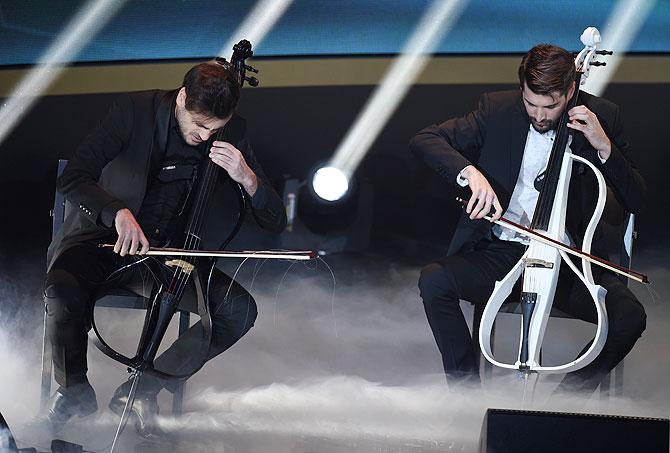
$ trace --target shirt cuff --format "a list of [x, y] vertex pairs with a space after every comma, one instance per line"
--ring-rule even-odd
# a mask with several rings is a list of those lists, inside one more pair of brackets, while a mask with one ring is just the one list
[[602, 159], [600, 152], [601, 151], [597, 151], [597, 156], [601, 163], [602, 164], [603, 164], [608, 160], [603, 158]]
[[463, 177], [462, 173], [465, 169], [469, 167], [468, 165], [467, 167], [463, 168], [458, 174], [456, 178], [456, 182], [459, 186], [464, 187], [468, 186], [469, 182], [467, 178]]

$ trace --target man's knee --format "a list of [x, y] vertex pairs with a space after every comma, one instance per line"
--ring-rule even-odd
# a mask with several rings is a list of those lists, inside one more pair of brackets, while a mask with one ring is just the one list
[[621, 335], [636, 340], [640, 337], [646, 328], [646, 313], [643, 306], [635, 300], [627, 300], [625, 306], [617, 311], [617, 314], [611, 319], [609, 328], [610, 334]]
[[433, 263], [424, 267], [421, 271], [418, 286], [420, 290], [421, 297], [423, 298], [424, 304], [431, 303], [434, 299], [438, 298], [442, 299], [447, 298], [458, 299], [458, 295], [455, 286], [454, 279], [449, 270], [443, 266], [437, 263]]
[[86, 315], [87, 300], [88, 294], [81, 286], [78, 280], [71, 274], [65, 271], [56, 269], [52, 271], [48, 274], [44, 292], [44, 299], [47, 314], [56, 322], [61, 322], [76, 318], [80, 318]]
[[222, 326], [226, 326], [227, 330], [236, 341], [249, 331], [254, 324], [258, 314], [257, 306], [255, 301], [251, 295], [245, 291], [243, 294], [237, 295], [218, 307], [212, 315], [214, 323]]
[[243, 321], [241, 325], [242, 329], [240, 337], [247, 333], [254, 324], [257, 318], [258, 314], [257, 305], [255, 301], [250, 294], [247, 298], [247, 309]]

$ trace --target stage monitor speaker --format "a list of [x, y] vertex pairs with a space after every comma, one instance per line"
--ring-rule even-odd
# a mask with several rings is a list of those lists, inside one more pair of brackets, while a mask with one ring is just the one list
[[623, 452], [665, 453], [669, 452], [670, 420], [623, 416], [493, 409], [488, 409], [484, 419], [480, 444], [480, 453], [523, 452], [561, 453], [568, 452], [572, 453]]

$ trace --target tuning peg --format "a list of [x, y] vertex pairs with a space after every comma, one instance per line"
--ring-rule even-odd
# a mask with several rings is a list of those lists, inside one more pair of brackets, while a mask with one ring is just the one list
[[246, 65], [244, 66], [245, 70], [255, 73], [257, 73], [260, 71], [250, 66]]
[[595, 53], [599, 55], [612, 55], [613, 53], [613, 51], [603, 50], [597, 50]]
[[606, 64], [607, 63], [598, 61], [594, 61], [589, 64], [592, 66], [606, 66]]
[[245, 77], [244, 79], [247, 81], [250, 86], [254, 87], [258, 86], [259, 82], [255, 77]]

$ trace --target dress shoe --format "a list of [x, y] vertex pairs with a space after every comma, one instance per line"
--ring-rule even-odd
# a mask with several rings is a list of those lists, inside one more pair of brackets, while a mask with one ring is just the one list
[[68, 421], [77, 416], [81, 418], [92, 414], [96, 412], [98, 408], [95, 391], [88, 382], [68, 387], [60, 387], [49, 400], [46, 418], [50, 429], [53, 434], [59, 433]]
[[[129, 410], [129, 418], [134, 420], [135, 427], [139, 435], [145, 439], [154, 440], [162, 440], [168, 438], [167, 434], [158, 426], [157, 417], [159, 413], [159, 407], [157, 401], [157, 395], [158, 391], [150, 391], [142, 388], [141, 383], [139, 388], [136, 392], [132, 407]], [[110, 410], [119, 416], [122, 415], [128, 400], [128, 396], [132, 383], [132, 378], [117, 388], [109, 403]]]

